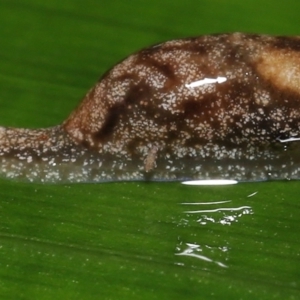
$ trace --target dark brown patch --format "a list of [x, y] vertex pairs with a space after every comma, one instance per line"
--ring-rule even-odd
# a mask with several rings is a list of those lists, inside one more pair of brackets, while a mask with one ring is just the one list
[[148, 105], [143, 112], [143, 113], [147, 118], [151, 120], [155, 120], [157, 123], [161, 123], [162, 119], [163, 120], [162, 116], [166, 113], [162, 110], [157, 108], [155, 103], [151, 105]]
[[166, 124], [167, 130], [167, 136], [166, 138], [167, 144], [171, 144], [172, 141], [178, 139], [182, 131], [188, 131], [189, 129], [186, 123], [186, 118], [181, 115], [175, 115], [169, 114], [168, 118], [164, 121], [165, 126]]
[[152, 99], [153, 92], [151, 87], [147, 84], [142, 81], [135, 85], [132, 85], [127, 92], [124, 98], [124, 103], [127, 105], [134, 104], [140, 102], [141, 100], [148, 101], [151, 99]]
[[115, 129], [119, 122], [120, 118], [128, 113], [128, 106], [138, 103], [142, 100], [149, 101], [152, 97], [152, 90], [146, 83], [140, 82], [139, 84], [131, 86], [128, 90], [127, 94], [126, 94], [122, 103], [118, 103], [113, 106], [108, 110], [106, 118], [100, 130], [92, 136], [98, 141], [102, 141], [106, 139], [112, 135]]
[[279, 37], [274, 38], [273, 42], [270, 44], [274, 47], [278, 49], [283, 49], [297, 51], [299, 52], [300, 50], [300, 38], [281, 36], [277, 36]]
[[203, 108], [200, 101], [198, 101], [194, 99], [190, 99], [188, 100], [183, 102], [183, 109], [185, 117], [188, 118], [191, 116], [199, 115], [203, 110]]
[[133, 160], [135, 158], [137, 162], [140, 158], [141, 160], [140, 153], [138, 153], [137, 148], [142, 145], [145, 145], [145, 140], [139, 137], [134, 137], [129, 141], [126, 149], [130, 154]]
[[109, 109], [104, 123], [100, 130], [96, 133], [93, 136], [94, 139], [100, 141], [111, 136], [114, 131], [115, 127], [118, 123], [120, 118], [120, 116], [125, 110], [125, 105], [121, 103], [122, 104], [117, 104], [112, 107]]
[[211, 115], [216, 113], [215, 110], [220, 108], [215, 106], [213, 109], [213, 103], [215, 103], [218, 99], [219, 101], [217, 94], [215, 93], [205, 95], [201, 100], [191, 97], [187, 100], [182, 103], [181, 107], [183, 114], [183, 119], [193, 118], [197, 118], [200, 121], [208, 120], [209, 123], [211, 123], [210, 119]]
[[170, 64], [166, 63], [161, 63], [154, 59], [150, 58], [146, 59], [148, 60], [143, 61], [143, 64], [148, 67], [153, 67], [158, 70], [158, 71], [169, 79], [173, 80], [176, 79], [174, 72], [174, 69]]
[[151, 57], [146, 58], [148, 59], [141, 60], [137, 60], [139, 61], [137, 62], [142, 64], [147, 68], [151, 70], [155, 69], [156, 70], [160, 73], [167, 78], [166, 82], [164, 86], [164, 90], [172, 89], [174, 87], [179, 84], [179, 79], [176, 75], [174, 70], [176, 67], [176, 65], [172, 65], [170, 62], [166, 62], [162, 63]]
[[84, 140], [82, 140], [80, 144], [82, 145], [80, 146], [83, 146], [85, 148], [90, 148], [90, 143], [88, 141]]
[[[233, 45], [229, 47], [228, 48], [226, 52], [226, 62], [227, 66], [235, 66], [235, 69], [237, 64], [241, 65], [239, 67], [239, 68], [248, 60], [244, 58], [245, 54], [240, 45]], [[247, 52], [246, 55], [247, 57]]]
[[168, 141], [169, 143], [174, 140], [178, 138], [178, 134], [179, 134], [178, 130], [171, 129], [169, 130], [168, 131]]
[[190, 43], [184, 46], [183, 49], [186, 51], [194, 53], [198, 55], [204, 56], [209, 54], [213, 47], [213, 45], [211, 44], [207, 44], [203, 43], [201, 39], [197, 38], [191, 38], [189, 39]]
[[202, 137], [198, 136], [193, 136], [193, 137], [186, 140], [184, 145], [187, 147], [195, 147], [197, 145], [203, 145], [207, 144], [207, 140]]

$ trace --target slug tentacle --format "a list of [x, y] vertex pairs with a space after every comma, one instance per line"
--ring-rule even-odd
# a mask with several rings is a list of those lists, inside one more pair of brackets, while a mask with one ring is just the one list
[[116, 180], [169, 180], [225, 178], [243, 181], [292, 178], [300, 178], [300, 108], [300, 37], [275, 37], [264, 35], [235, 33], [214, 35], [171, 41], [150, 47], [130, 56], [114, 67], [89, 91], [81, 103], [61, 125], [52, 128], [35, 130], [0, 128], [0, 171], [3, 176], [46, 182], [96, 182]]

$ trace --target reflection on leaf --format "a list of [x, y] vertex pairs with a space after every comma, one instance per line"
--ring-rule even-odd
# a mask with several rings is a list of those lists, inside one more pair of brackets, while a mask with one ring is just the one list
[[[224, 225], [231, 225], [243, 220], [240, 218], [254, 213], [252, 207], [247, 205], [235, 207], [232, 207], [232, 200], [219, 200], [221, 201], [189, 202], [184, 202], [180, 204], [194, 208], [183, 212], [187, 216], [181, 220], [180, 224], [185, 227], [189, 227], [194, 223], [205, 226], [208, 231], [210, 223]], [[228, 267], [228, 265], [222, 262], [228, 260], [228, 250], [232, 247], [228, 241], [219, 239], [219, 245], [211, 245], [210, 242], [211, 238], [206, 240], [201, 237], [195, 242], [195, 235], [192, 233], [190, 238], [193, 242], [183, 241], [179, 236], [178, 240], [178, 244], [176, 247], [176, 255], [192, 257], [207, 262], [215, 263], [217, 265], [221, 267]], [[193, 233], [196, 228], [193, 227]], [[243, 226], [240, 223], [239, 226]]]

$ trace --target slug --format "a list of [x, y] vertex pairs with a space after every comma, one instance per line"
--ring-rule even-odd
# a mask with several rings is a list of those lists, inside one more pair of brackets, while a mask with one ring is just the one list
[[4, 177], [43, 182], [90, 182], [144, 180], [161, 180], [166, 181], [196, 179], [234, 179], [240, 181], [253, 181], [273, 179], [299, 179], [300, 172], [300, 36], [292, 37], [235, 33], [210, 35], [170, 41], [147, 48], [128, 57], [105, 74], [87, 94], [81, 103], [62, 124], [51, 128], [33, 130], [0, 127], [0, 173]]

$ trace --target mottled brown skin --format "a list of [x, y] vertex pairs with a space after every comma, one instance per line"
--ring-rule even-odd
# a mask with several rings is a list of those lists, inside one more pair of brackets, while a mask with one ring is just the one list
[[[227, 178], [241, 180], [257, 180], [291, 178], [299, 178], [300, 159], [298, 155], [299, 141], [287, 142], [290, 138], [300, 138], [300, 37], [276, 37], [235, 33], [207, 36], [171, 41], [145, 49], [129, 57], [109, 71], [89, 92], [79, 106], [61, 126], [55, 127], [55, 135], [43, 130], [37, 131], [34, 145], [27, 141], [12, 143], [13, 136], [18, 134], [16, 128], [9, 134], [0, 134], [0, 152], [8, 169], [20, 160], [16, 153], [24, 151], [45, 162], [44, 167], [36, 167], [43, 181], [94, 181], [117, 180], [141, 180], [145, 179], [164, 180]], [[47, 157], [54, 158], [56, 175], [49, 180], [44, 176], [49, 171]], [[52, 148], [46, 147], [47, 136], [57, 136], [60, 143], [52, 139]], [[215, 79], [214, 83], [203, 83], [203, 79]], [[24, 173], [12, 177], [29, 177]], [[8, 157], [12, 158], [15, 163], [7, 163]], [[21, 136], [26, 136], [28, 132], [22, 132]], [[78, 175], [82, 169], [86, 174]], [[68, 155], [74, 159], [68, 161]]]

